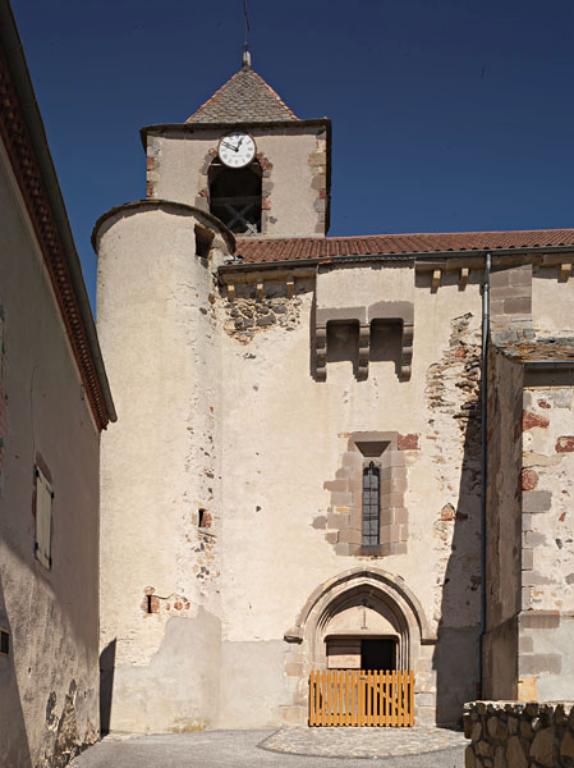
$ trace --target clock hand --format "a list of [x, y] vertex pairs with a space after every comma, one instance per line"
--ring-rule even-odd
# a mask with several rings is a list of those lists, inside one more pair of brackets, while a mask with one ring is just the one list
[[222, 141], [222, 144], [227, 147], [231, 149], [236, 152], [238, 151], [238, 148], [237, 148], [231, 144], [225, 141]]

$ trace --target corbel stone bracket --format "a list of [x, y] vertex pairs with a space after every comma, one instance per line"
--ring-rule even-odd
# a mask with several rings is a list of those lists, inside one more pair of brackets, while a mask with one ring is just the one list
[[370, 351], [370, 324], [366, 323], [360, 325], [359, 332], [359, 341], [358, 364], [357, 378], [360, 380], [366, 380], [368, 377], [368, 370]]
[[368, 376], [372, 322], [380, 320], [401, 323], [401, 357], [398, 368], [398, 375], [401, 382], [410, 380], [413, 349], [414, 327], [414, 303], [405, 301], [393, 302], [383, 301], [364, 307], [323, 308], [317, 309], [315, 321], [315, 376], [318, 381], [326, 381], [327, 345], [327, 326], [329, 322], [356, 322], [359, 326], [359, 342], [357, 379], [366, 380]]
[[326, 324], [316, 326], [314, 339], [315, 341], [315, 376], [318, 381], [326, 381], [326, 368], [327, 346], [327, 329]]
[[372, 322], [377, 320], [400, 321], [402, 325], [401, 350], [401, 356], [398, 374], [399, 380], [404, 381], [410, 380], [413, 351], [414, 333], [414, 303], [406, 301], [389, 302], [383, 301], [369, 306], [368, 311], [368, 315], [369, 327]]
[[560, 267], [559, 280], [561, 282], [567, 282], [572, 273], [572, 263], [570, 262], [560, 263]]

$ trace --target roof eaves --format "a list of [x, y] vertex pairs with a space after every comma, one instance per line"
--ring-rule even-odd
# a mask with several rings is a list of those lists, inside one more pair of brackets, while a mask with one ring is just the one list
[[[12, 104], [12, 109], [0, 111], [0, 130], [39, 242], [81, 376], [99, 429], [117, 418], [79, 260], [41, 117], [17, 28], [9, 3], [2, 0], [0, 4], [0, 69], [4, 73], [3, 86]], [[18, 134], [18, 143], [13, 139]]]
[[347, 263], [355, 263], [373, 261], [421, 261], [443, 259], [456, 259], [466, 256], [484, 257], [489, 253], [498, 255], [507, 256], [515, 255], [524, 256], [534, 253], [573, 253], [574, 245], [564, 246], [533, 246], [501, 248], [462, 249], [458, 250], [396, 253], [385, 252], [339, 256], [314, 257], [303, 259], [278, 259], [266, 261], [251, 261], [242, 263], [239, 257], [234, 263], [220, 267], [224, 272], [236, 270], [242, 271], [294, 267], [299, 265], [312, 266], [335, 266]]

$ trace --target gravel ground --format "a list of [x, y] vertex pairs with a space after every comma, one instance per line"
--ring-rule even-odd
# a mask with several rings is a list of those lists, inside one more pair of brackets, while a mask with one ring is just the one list
[[[121, 739], [109, 737], [86, 751], [72, 762], [73, 768], [279, 768], [365, 768], [365, 765], [384, 768], [464, 768], [464, 744], [462, 739], [459, 746], [412, 755], [379, 758], [304, 756], [271, 751], [258, 746], [263, 742], [272, 743], [274, 733], [262, 731], [212, 731], [200, 733], [130, 737]], [[410, 733], [417, 739], [419, 734], [414, 729]], [[356, 737], [360, 739], [361, 731], [354, 729]]]

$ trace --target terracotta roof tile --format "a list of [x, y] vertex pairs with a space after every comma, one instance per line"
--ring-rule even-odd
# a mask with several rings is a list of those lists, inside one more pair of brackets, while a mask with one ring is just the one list
[[359, 255], [396, 255], [479, 251], [520, 248], [539, 248], [559, 246], [574, 246], [574, 229], [550, 229], [546, 230], [530, 230], [487, 232], [435, 233], [415, 234], [393, 234], [320, 238], [281, 238], [277, 239], [249, 238], [238, 239], [236, 255], [244, 263], [267, 263], [313, 259], [325, 259]]
[[267, 122], [297, 120], [296, 116], [267, 82], [250, 67], [244, 66], [223, 85], [201, 106], [187, 119], [186, 123]]

